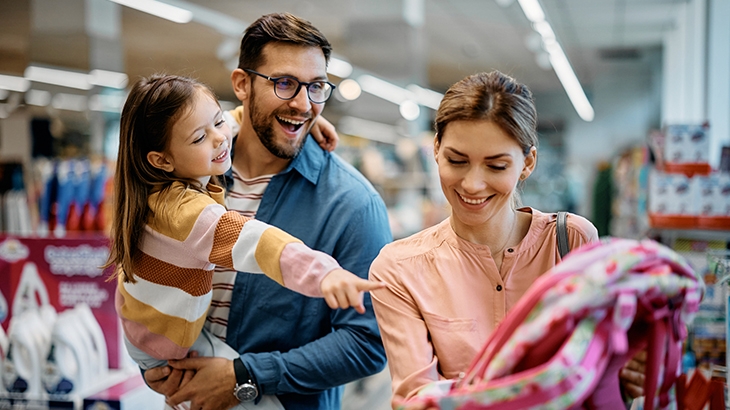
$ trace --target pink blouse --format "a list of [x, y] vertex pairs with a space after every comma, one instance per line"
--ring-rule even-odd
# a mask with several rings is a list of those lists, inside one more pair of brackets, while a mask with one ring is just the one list
[[[532, 220], [528, 233], [516, 247], [505, 249], [501, 268], [499, 272], [487, 246], [475, 244], [459, 238], [452, 229], [448, 219], [435, 226], [385, 246], [371, 266], [369, 279], [389, 283], [389, 287], [371, 292], [373, 304], [388, 360], [395, 401], [410, 398], [424, 385], [432, 381], [459, 377], [459, 373], [465, 371], [487, 338], [536, 278], [560, 261], [556, 238], [556, 214], [546, 214], [530, 208], [523, 208], [518, 211], [532, 213]], [[599, 239], [597, 230], [586, 218], [570, 213], [566, 221], [571, 249]]]

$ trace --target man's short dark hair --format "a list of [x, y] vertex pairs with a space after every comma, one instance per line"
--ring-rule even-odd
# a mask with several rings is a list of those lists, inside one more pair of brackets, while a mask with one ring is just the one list
[[288, 13], [273, 13], [262, 16], [247, 28], [241, 42], [238, 68], [256, 69], [265, 63], [262, 51], [267, 43], [277, 42], [321, 48], [324, 54], [325, 61], [329, 62], [332, 47], [324, 35], [308, 21]]

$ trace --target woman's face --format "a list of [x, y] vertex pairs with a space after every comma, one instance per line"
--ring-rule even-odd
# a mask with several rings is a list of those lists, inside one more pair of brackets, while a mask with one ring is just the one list
[[442, 189], [452, 208], [452, 222], [458, 226], [476, 228], [488, 223], [493, 224], [505, 219], [511, 205], [511, 199], [522, 174], [526, 178], [534, 169], [536, 157], [536, 148], [532, 148], [526, 157], [519, 144], [494, 123], [484, 120], [476, 121], [458, 121], [448, 124], [439, 144], [437, 139], [434, 148]]

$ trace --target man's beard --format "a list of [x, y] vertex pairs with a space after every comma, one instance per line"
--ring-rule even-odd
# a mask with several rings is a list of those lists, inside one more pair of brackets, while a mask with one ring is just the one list
[[[279, 122], [276, 118], [277, 110], [269, 116], [263, 113], [258, 113], [257, 108], [255, 94], [252, 86], [250, 102], [248, 109], [252, 126], [262, 144], [275, 156], [282, 159], [293, 159], [300, 153], [309, 131], [309, 128], [302, 138], [294, 144], [277, 144], [274, 133], [274, 122]], [[299, 112], [293, 112], [292, 116], [298, 116]], [[311, 130], [312, 123], [308, 124]], [[283, 113], [281, 109], [277, 111]]]

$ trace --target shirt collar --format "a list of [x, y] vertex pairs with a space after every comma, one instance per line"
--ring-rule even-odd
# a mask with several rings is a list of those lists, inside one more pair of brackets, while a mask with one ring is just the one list
[[285, 170], [281, 172], [282, 174], [289, 172], [293, 169], [300, 173], [302, 176], [313, 184], [317, 184], [321, 171], [324, 165], [326, 153], [310, 135], [307, 136], [301, 151], [290, 163]]
[[[280, 174], [288, 173], [293, 169], [300, 173], [302, 176], [313, 184], [317, 184], [321, 171], [324, 165], [326, 152], [322, 149], [310, 134], [308, 134], [301, 151], [289, 164]], [[224, 175], [225, 183], [229, 190], [233, 183], [232, 166]], [[233, 140], [233, 147], [235, 147], [238, 136], [235, 136]], [[231, 159], [233, 159], [235, 153], [235, 149], [231, 151]]]

